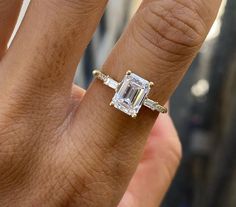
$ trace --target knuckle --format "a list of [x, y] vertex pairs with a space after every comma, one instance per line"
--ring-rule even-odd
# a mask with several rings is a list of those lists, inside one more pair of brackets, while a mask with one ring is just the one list
[[185, 56], [195, 53], [197, 48], [199, 48], [203, 41], [207, 33], [207, 29], [201, 16], [196, 8], [192, 5], [191, 1], [185, 1], [185, 3], [181, 2], [180, 0], [176, 1], [171, 0], [167, 1], [159, 0], [161, 1], [154, 1], [145, 5], [141, 10], [136, 20], [137, 24], [135, 28], [140, 37], [148, 41], [152, 48], [157, 48], [173, 56], [175, 60], [179, 58], [184, 55]]
[[88, 14], [98, 9], [100, 4], [101, 4], [100, 1], [96, 0], [79, 0], [81, 1], [75, 0], [66, 0], [68, 1], [63, 0], [55, 1], [57, 0], [53, 0], [49, 1], [53, 6], [54, 7], [58, 8], [59, 7], [66, 10], [66, 11], [70, 10], [71, 14]]

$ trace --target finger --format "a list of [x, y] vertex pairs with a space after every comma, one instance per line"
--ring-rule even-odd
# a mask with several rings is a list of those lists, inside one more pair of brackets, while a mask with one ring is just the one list
[[63, 0], [32, 0], [22, 24], [4, 60], [3, 67], [5, 69], [1, 75], [2, 81], [9, 80], [5, 85], [13, 85], [10, 83], [14, 82], [14, 90], [26, 88], [38, 87], [45, 95], [45, 91], [51, 93], [59, 92], [65, 96], [63, 92], [71, 90], [74, 73], [83, 51], [89, 42], [98, 22], [102, 15], [107, 0], [90, 0], [86, 1], [82, 0], [71, 1]]
[[0, 59], [1, 59], [5, 52], [7, 48], [7, 45], [14, 28], [22, 3], [22, 0], [7, 0], [9, 1], [4, 0], [0, 0], [0, 12], [1, 16], [0, 21]]
[[[149, 97], [164, 104], [174, 90], [189, 66], [204, 40], [213, 22], [220, 4], [220, 0], [213, 0], [205, 1], [197, 0], [193, 1], [185, 0], [144, 0], [140, 8], [124, 34], [117, 44], [103, 67], [103, 71], [116, 79], [116, 80], [121, 81], [126, 71], [131, 70], [135, 73], [148, 80], [152, 81], [156, 84], [152, 89]], [[79, 145], [83, 142], [88, 145], [97, 157], [101, 156], [104, 163], [99, 162], [95, 163], [97, 172], [105, 171], [109, 178], [106, 185], [114, 186], [115, 181], [119, 187], [114, 190], [109, 192], [109, 198], [114, 202], [118, 201], [136, 167], [143, 150], [146, 140], [157, 117], [157, 114], [145, 108], [142, 109], [137, 118], [134, 120], [116, 109], [108, 106], [114, 95], [114, 91], [106, 87], [100, 81], [95, 81], [87, 92], [81, 103], [76, 115], [73, 127], [75, 137], [73, 141]], [[77, 130], [82, 131], [83, 136], [78, 135]], [[96, 179], [99, 180], [100, 176], [96, 174]], [[119, 180], [113, 180], [119, 176]]]
[[147, 207], [154, 207], [159, 206], [174, 176], [180, 160], [181, 154], [181, 147], [177, 133], [172, 121], [169, 116], [161, 115], [156, 122], [152, 130], [147, 143], [145, 147], [143, 156], [124, 196], [120, 203], [119, 207]]
[[80, 103], [84, 96], [86, 92], [85, 90], [76, 85], [73, 85], [72, 90], [72, 96], [71, 94], [73, 103], [72, 106], [73, 104], [76, 108], [77, 107], [79, 103]]

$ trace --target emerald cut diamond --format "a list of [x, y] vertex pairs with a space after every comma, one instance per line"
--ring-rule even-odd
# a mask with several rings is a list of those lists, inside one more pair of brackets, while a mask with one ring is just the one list
[[111, 105], [114, 105], [114, 107], [129, 115], [133, 117], [136, 117], [148, 94], [149, 94], [150, 88], [150, 82], [133, 73], [129, 72], [127, 72], [127, 73], [122, 81], [119, 85], [116, 90], [116, 92], [112, 100]]
[[96, 78], [100, 80], [106, 85], [111, 88], [115, 90], [116, 92], [110, 104], [111, 105], [123, 112], [133, 117], [136, 117], [139, 111], [142, 106], [143, 105], [150, 109], [154, 111], [157, 111], [163, 113], [167, 113], [167, 108], [159, 104], [159, 103], [148, 98], [148, 95], [150, 91], [150, 88], [155, 85], [154, 84], [153, 82], [150, 82], [131, 72], [132, 71], [127, 71], [127, 72], [124, 78], [120, 83], [113, 79], [108, 75], [105, 74], [98, 70], [93, 70], [93, 74]]

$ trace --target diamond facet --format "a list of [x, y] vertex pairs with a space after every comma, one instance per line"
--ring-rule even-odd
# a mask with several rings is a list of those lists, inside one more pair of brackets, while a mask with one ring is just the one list
[[127, 73], [117, 89], [117, 91], [112, 100], [112, 105], [113, 103], [114, 107], [120, 110], [133, 117], [136, 117], [142, 105], [150, 90], [150, 82], [133, 73]]

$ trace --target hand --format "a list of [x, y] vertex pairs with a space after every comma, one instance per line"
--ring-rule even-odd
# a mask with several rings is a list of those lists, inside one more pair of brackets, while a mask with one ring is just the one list
[[[48, 207], [71, 206], [87, 206], [112, 207], [119, 206], [151, 207], [159, 204], [173, 176], [180, 158], [180, 149], [177, 137], [168, 117], [161, 118], [158, 133], [154, 130], [150, 136], [143, 159], [138, 167], [146, 141], [157, 118], [157, 114], [147, 109], [143, 109], [135, 120], [108, 106], [114, 92], [95, 80], [86, 93], [80, 88], [72, 84], [76, 67], [101, 17], [107, 0], [32, 0], [30, 6], [22, 24], [10, 48], [6, 51], [6, 45], [14, 25], [21, 4], [21, 0], [14, 0], [4, 1], [0, 0], [1, 19], [7, 21], [0, 21], [1, 58], [0, 69], [0, 205], [6, 207], [29, 207], [33, 206]], [[210, 0], [206, 1], [198, 0], [143, 0], [137, 13], [108, 58], [103, 67], [103, 71], [118, 80], [122, 78], [125, 72], [130, 69], [141, 76], [157, 84], [152, 89], [151, 97], [163, 104], [167, 101], [189, 66], [205, 38], [220, 6], [220, 0]], [[128, 190], [123, 198], [123, 196], [130, 182]], [[129, 195], [136, 199], [132, 201]], [[167, 136], [168, 131], [172, 132]]]

